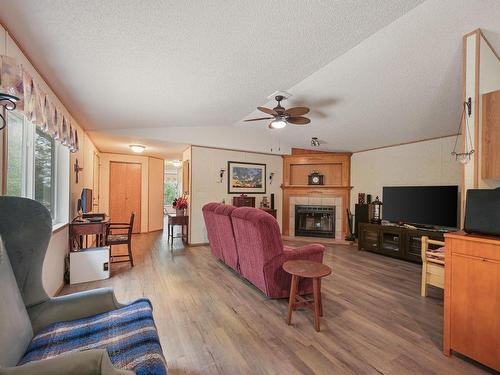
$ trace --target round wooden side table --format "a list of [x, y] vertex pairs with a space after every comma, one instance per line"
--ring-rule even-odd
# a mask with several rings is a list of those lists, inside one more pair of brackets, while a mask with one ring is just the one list
[[[293, 310], [298, 307], [303, 306], [311, 307], [313, 303], [315, 327], [316, 331], [320, 332], [320, 316], [323, 316], [321, 296], [321, 278], [330, 275], [332, 271], [331, 268], [321, 263], [307, 260], [291, 260], [283, 263], [283, 269], [288, 273], [292, 275], [291, 287], [290, 292], [288, 309], [287, 324], [290, 325]], [[298, 295], [298, 286], [300, 278], [312, 278], [313, 284], [313, 299], [311, 300], [306, 299]]]

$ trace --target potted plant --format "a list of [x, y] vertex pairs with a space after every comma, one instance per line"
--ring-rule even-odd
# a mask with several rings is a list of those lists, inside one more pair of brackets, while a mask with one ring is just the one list
[[179, 216], [185, 216], [185, 211], [188, 206], [188, 204], [187, 197], [183, 196], [180, 196], [182, 197], [175, 198], [172, 204], [172, 205], [176, 210], [176, 215]]

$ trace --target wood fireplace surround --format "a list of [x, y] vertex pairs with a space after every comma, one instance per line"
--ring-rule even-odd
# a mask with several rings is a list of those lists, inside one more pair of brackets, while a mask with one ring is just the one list
[[[348, 232], [348, 224], [346, 210], [350, 203], [350, 167], [351, 153], [335, 153], [293, 148], [291, 155], [283, 156], [283, 221], [282, 227], [283, 235], [294, 236], [294, 214], [290, 208], [291, 198], [295, 198], [292, 203], [297, 201], [300, 197], [301, 203], [305, 199], [309, 200], [310, 204], [319, 204], [323, 201], [331, 201], [333, 197], [340, 203], [336, 209], [337, 225], [340, 224], [340, 232], [337, 228], [336, 240], [343, 240]], [[308, 177], [313, 171], [317, 171], [324, 176], [324, 185], [308, 185]]]

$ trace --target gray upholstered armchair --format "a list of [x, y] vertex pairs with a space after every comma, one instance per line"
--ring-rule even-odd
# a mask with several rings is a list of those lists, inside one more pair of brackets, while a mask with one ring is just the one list
[[[165, 363], [152, 317], [152, 309], [148, 300], [140, 300], [126, 306], [118, 303], [111, 288], [104, 288], [52, 298], [47, 295], [42, 284], [42, 266], [52, 231], [52, 221], [49, 213], [44, 206], [30, 199], [0, 196], [0, 374], [115, 374], [166, 373]], [[132, 326], [128, 332], [116, 331], [116, 326]], [[124, 348], [132, 348], [130, 361], [124, 353]], [[117, 334], [126, 337], [122, 345], [118, 343]], [[108, 323], [113, 319], [122, 319], [113, 324]], [[144, 349], [138, 350], [138, 345], [142, 345]], [[45, 336], [50, 336], [50, 340], [44, 340]], [[114, 352], [122, 354], [113, 357]]]

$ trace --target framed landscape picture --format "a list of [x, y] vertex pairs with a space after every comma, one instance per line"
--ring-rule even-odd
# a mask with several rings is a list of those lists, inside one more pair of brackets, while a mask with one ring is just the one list
[[266, 164], [240, 162], [228, 161], [228, 194], [266, 194]]

